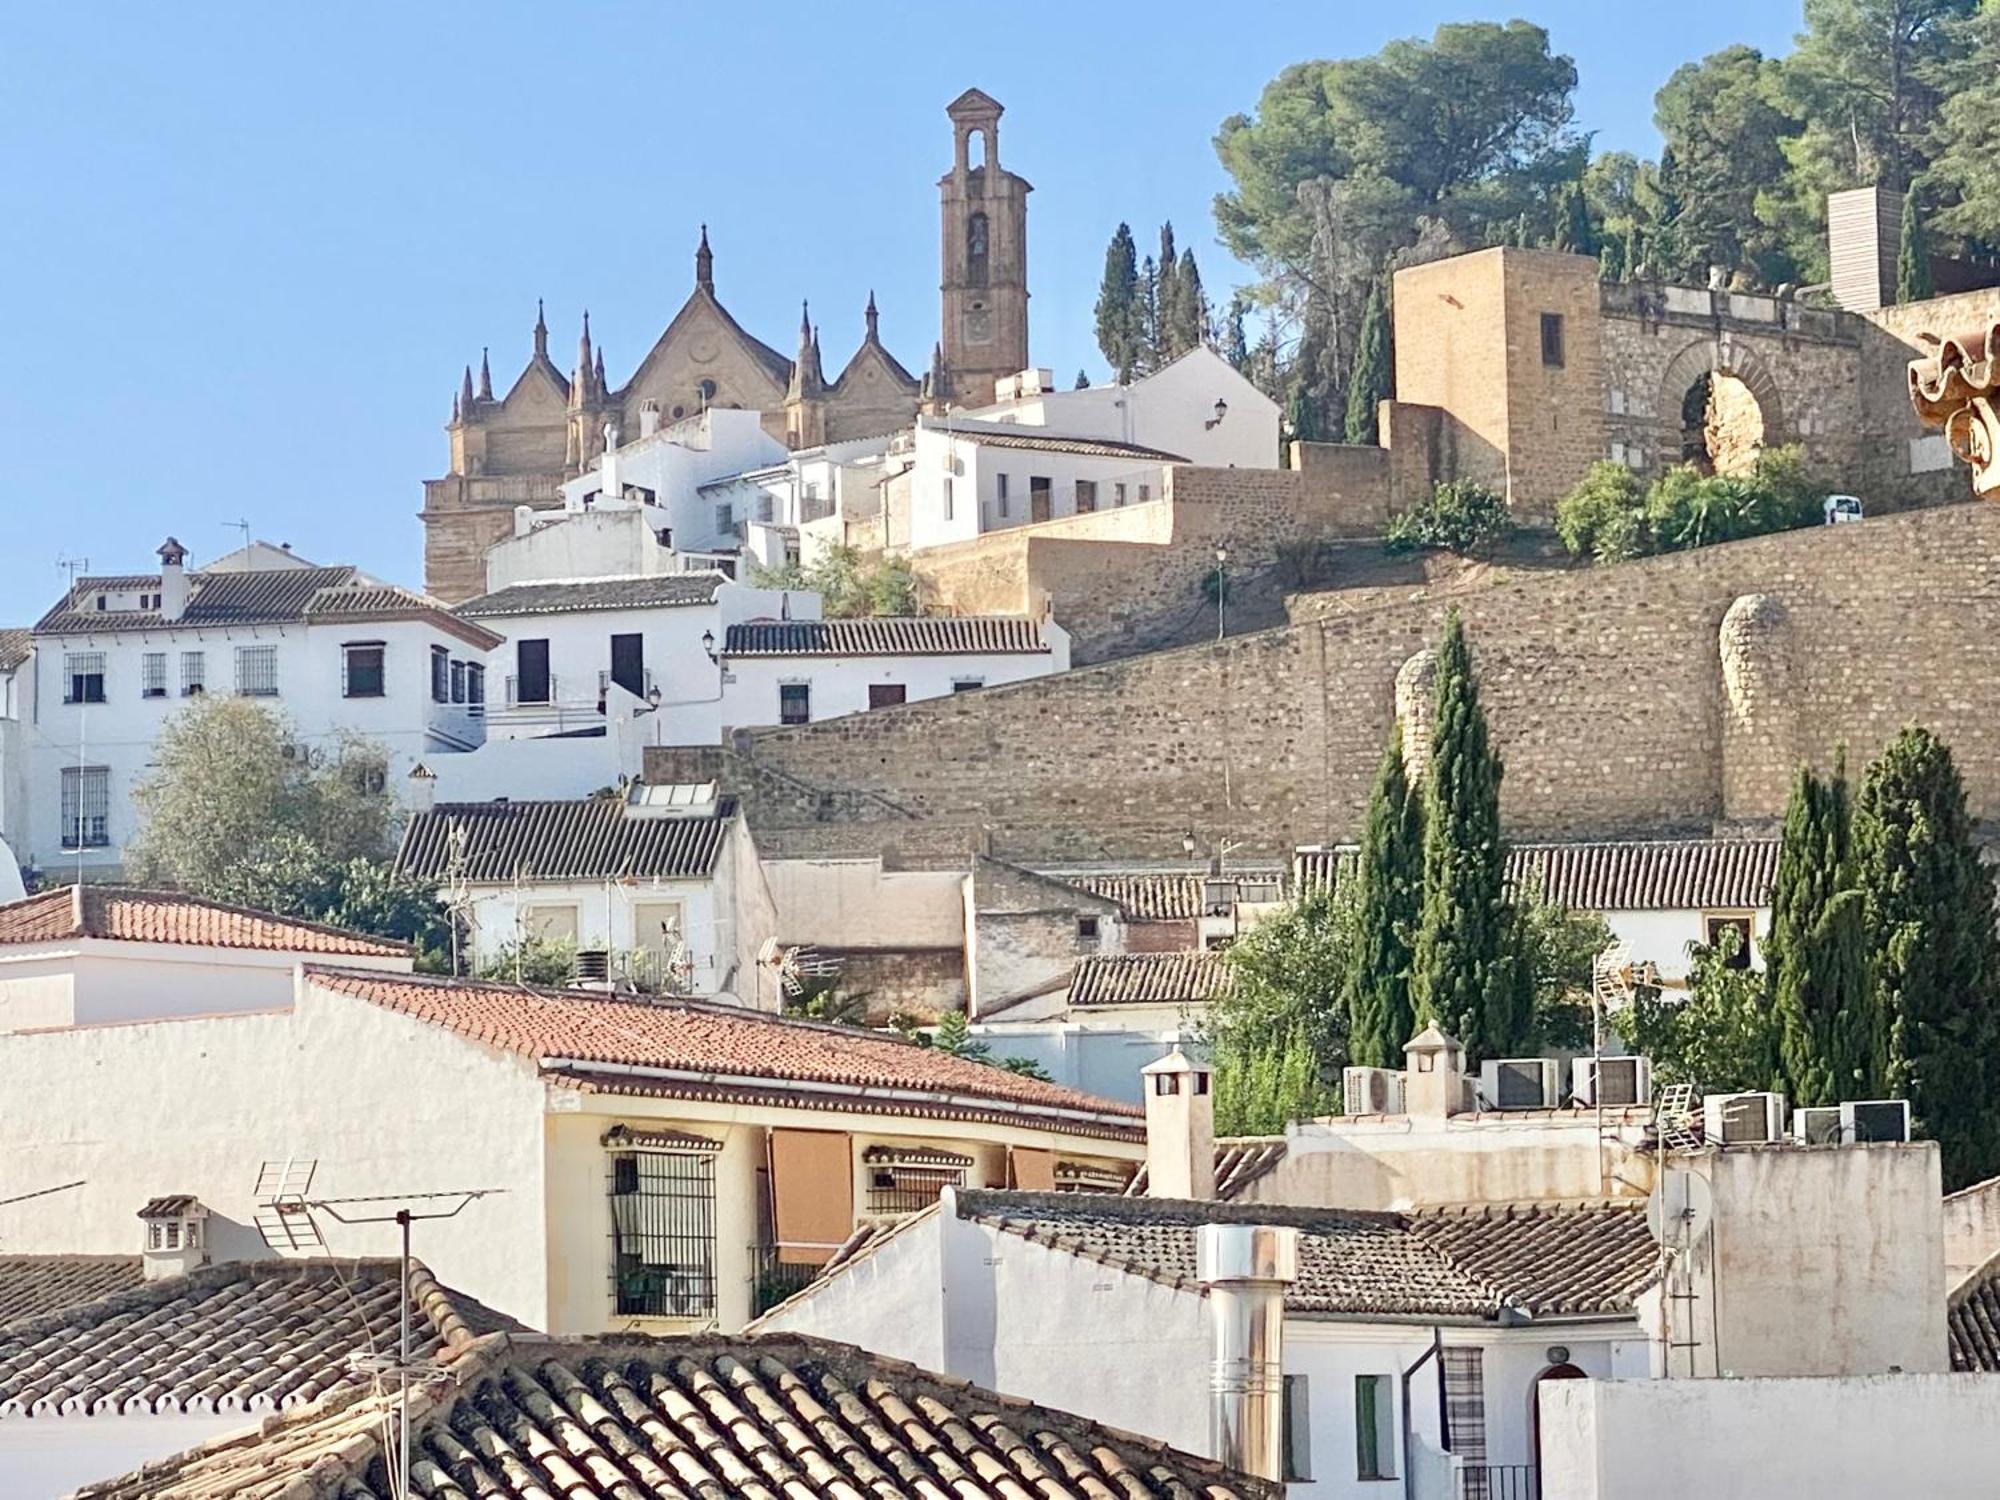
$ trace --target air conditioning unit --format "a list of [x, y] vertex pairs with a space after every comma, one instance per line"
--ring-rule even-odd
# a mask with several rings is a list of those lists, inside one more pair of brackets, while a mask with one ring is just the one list
[[1553, 1108], [1560, 1103], [1560, 1064], [1555, 1058], [1491, 1059], [1481, 1064], [1480, 1092], [1486, 1107], [1500, 1110]]
[[1910, 1105], [1904, 1100], [1847, 1101], [1840, 1106], [1843, 1139], [1850, 1142], [1871, 1143], [1891, 1142], [1902, 1143], [1911, 1140]]
[[1343, 1069], [1343, 1108], [1348, 1115], [1371, 1114], [1401, 1114], [1405, 1110], [1404, 1078], [1401, 1071], [1383, 1068], [1354, 1066]]
[[1785, 1135], [1786, 1112], [1785, 1096], [1773, 1091], [1706, 1096], [1703, 1101], [1705, 1140], [1711, 1145], [1759, 1144], [1781, 1141]]
[[1795, 1142], [1802, 1145], [1838, 1145], [1847, 1138], [1840, 1105], [1795, 1108], [1792, 1115], [1792, 1135]]
[[1612, 1107], [1643, 1106], [1651, 1102], [1650, 1061], [1642, 1056], [1599, 1058], [1577, 1058], [1572, 1065], [1572, 1093], [1579, 1104]]

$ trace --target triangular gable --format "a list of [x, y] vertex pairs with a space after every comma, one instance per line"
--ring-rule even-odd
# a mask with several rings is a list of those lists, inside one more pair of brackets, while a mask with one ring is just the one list
[[569, 394], [569, 382], [545, 356], [533, 357], [499, 403], [508, 416], [548, 416], [559, 419], [566, 416]]
[[877, 339], [865, 339], [834, 381], [830, 389], [836, 395], [848, 393], [850, 382], [858, 385], [864, 378], [862, 371], [871, 368], [877, 370], [898, 387], [912, 393], [919, 391], [920, 382], [905, 369]]
[[771, 409], [781, 405], [791, 376], [791, 361], [747, 332], [707, 289], [697, 286], [623, 387], [612, 398], [623, 403], [646, 391], [649, 376], [670, 358], [673, 346], [705, 329], [735, 343], [772, 381]]
[[973, 873], [974, 911], [984, 915], [1019, 914], [1032, 911], [1069, 910], [1096, 911], [1116, 918], [1122, 911], [1117, 902], [1053, 877], [989, 856], [977, 856]]

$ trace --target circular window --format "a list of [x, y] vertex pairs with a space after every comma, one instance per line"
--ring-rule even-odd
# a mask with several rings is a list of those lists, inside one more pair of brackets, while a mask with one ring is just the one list
[[698, 382], [696, 389], [697, 395], [704, 404], [712, 403], [717, 393], [718, 387], [712, 379], [704, 379]]
[[677, 420], [682, 418], [685, 414], [685, 407], [677, 405], [672, 408], [672, 417]]

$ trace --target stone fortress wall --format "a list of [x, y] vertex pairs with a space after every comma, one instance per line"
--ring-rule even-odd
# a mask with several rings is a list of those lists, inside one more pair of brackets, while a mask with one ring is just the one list
[[1923, 721], [1951, 741], [1980, 817], [2000, 816], [2000, 637], [2000, 509], [1962, 504], [1763, 538], [1604, 569], [1495, 574], [1450, 593], [1422, 589], [1353, 608], [1337, 593], [1300, 599], [1295, 623], [1214, 643], [1088, 666], [1060, 676], [794, 728], [743, 732], [730, 750], [657, 752], [654, 775], [717, 774], [744, 794], [762, 848], [820, 853], [977, 847], [1016, 861], [1179, 858], [1182, 834], [1244, 840], [1242, 857], [1282, 855], [1294, 845], [1355, 837], [1393, 713], [1397, 673], [1437, 639], [1448, 603], [1465, 614], [1497, 743], [1507, 763], [1502, 805], [1510, 836], [1521, 840], [1703, 833], [1775, 819], [1797, 761], [1828, 762], [1842, 743], [1858, 767], [1907, 721]]

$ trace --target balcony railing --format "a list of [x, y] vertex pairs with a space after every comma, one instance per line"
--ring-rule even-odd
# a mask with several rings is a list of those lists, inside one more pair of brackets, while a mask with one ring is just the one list
[[521, 682], [517, 675], [509, 674], [506, 678], [506, 702], [509, 707], [530, 706], [540, 707], [553, 705], [560, 702], [560, 686], [557, 678], [551, 673], [540, 685], [540, 696], [525, 699], [521, 694]]
[[841, 1246], [830, 1244], [792, 1242], [759, 1243], [750, 1247], [753, 1283], [752, 1294], [752, 1316], [759, 1316], [795, 1294], [819, 1277], [826, 1263]]
[[[642, 682], [637, 692], [637, 696], [644, 698], [653, 690], [655, 683], [654, 673], [651, 668], [642, 669]], [[597, 695], [600, 700], [604, 698], [612, 682], [611, 672], [602, 669], [598, 674]]]
[[1539, 1500], [1539, 1475], [1534, 1464], [1507, 1464], [1461, 1463], [1454, 1468], [1453, 1500]]

